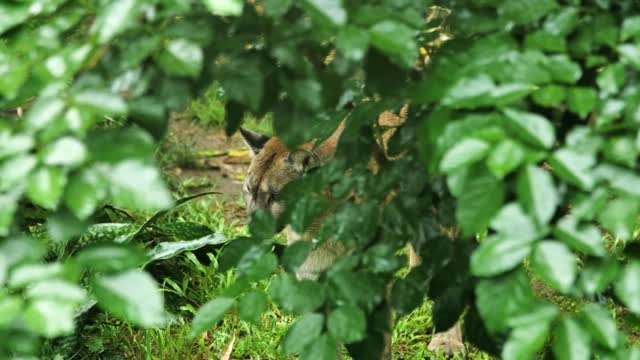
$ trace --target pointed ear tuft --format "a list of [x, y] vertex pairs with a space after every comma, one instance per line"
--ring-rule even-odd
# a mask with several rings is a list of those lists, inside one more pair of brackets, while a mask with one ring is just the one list
[[253, 131], [247, 130], [243, 128], [238, 129], [244, 141], [250, 149], [252, 156], [255, 156], [262, 149], [265, 144], [270, 138], [269, 136], [258, 133]]
[[316, 153], [312, 151], [302, 149], [298, 149], [300, 150], [293, 151], [288, 154], [286, 161], [293, 167], [294, 171], [298, 172], [302, 172], [310, 168], [320, 165], [320, 159]]

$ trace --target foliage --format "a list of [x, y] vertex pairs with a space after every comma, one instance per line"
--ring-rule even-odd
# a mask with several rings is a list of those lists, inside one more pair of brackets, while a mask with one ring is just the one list
[[[136, 259], [136, 247], [114, 246], [118, 236], [109, 235], [99, 253], [106, 266], [91, 270], [90, 248], [52, 259], [46, 243], [26, 232], [35, 212], [45, 210], [47, 237], [57, 244], [73, 243], [102, 215], [104, 203], [131, 210], [155, 211], [169, 208], [174, 202], [153, 162], [154, 141], [164, 134], [168, 111], [183, 109], [190, 96], [202, 93], [217, 81], [224, 90], [226, 131], [234, 134], [247, 112], [258, 118], [272, 112], [274, 130], [289, 147], [329, 135], [342, 119], [348, 118], [335, 161], [287, 187], [281, 195], [290, 205], [280, 221], [302, 231], [328, 204], [319, 194], [328, 188], [337, 199], [353, 193], [359, 201], [343, 203], [327, 218], [319, 232], [319, 242], [331, 237], [355, 249], [314, 282], [295, 280], [295, 254], [278, 257], [271, 251], [276, 219], [260, 215], [250, 225], [250, 236], [233, 240], [220, 255], [220, 272], [235, 267], [235, 283], [195, 314], [191, 336], [212, 327], [234, 306], [245, 319], [255, 318], [254, 308], [264, 309], [264, 297], [253, 295], [252, 284], [272, 275], [280, 262], [288, 272], [277, 275], [268, 292], [283, 310], [300, 316], [283, 339], [283, 351], [309, 359], [335, 359], [335, 343], [345, 343], [354, 359], [373, 359], [382, 351], [383, 334], [391, 325], [381, 313], [390, 305], [403, 314], [420, 305], [426, 295], [434, 301], [434, 324], [439, 331], [451, 325], [466, 308], [465, 336], [479, 347], [508, 359], [528, 359], [551, 341], [551, 350], [559, 359], [631, 359], [640, 355], [607, 307], [593, 300], [606, 297], [638, 317], [640, 270], [636, 226], [640, 193], [638, 169], [640, 110], [640, 7], [633, 0], [524, 0], [442, 1], [451, 14], [447, 21], [454, 40], [446, 41], [434, 27], [442, 26], [442, 17], [428, 16], [424, 1], [271, 0], [244, 2], [237, 0], [175, 1], [32, 0], [0, 3], [0, 286], [0, 357], [36, 354], [40, 340], [73, 333], [75, 310], [90, 297], [115, 317], [141, 327], [160, 327], [169, 321], [157, 283]], [[382, 110], [396, 110], [411, 101], [407, 123], [391, 138], [389, 153], [404, 155], [397, 161], [381, 160], [376, 176], [365, 165], [380, 151], [372, 125]], [[393, 282], [405, 260], [398, 253], [410, 241], [425, 261], [407, 276]], [[539, 279], [553, 294], [583, 303], [575, 312], [564, 312], [550, 298], [537, 296], [531, 278]], [[88, 292], [81, 286], [84, 270], [90, 271]], [[459, 227], [453, 243], [442, 231]], [[394, 282], [391, 303], [385, 301], [386, 288]], [[313, 331], [313, 338], [301, 336], [301, 331]]]

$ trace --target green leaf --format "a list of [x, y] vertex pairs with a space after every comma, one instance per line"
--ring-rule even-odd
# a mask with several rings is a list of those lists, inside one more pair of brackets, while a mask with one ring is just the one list
[[241, 297], [238, 302], [238, 314], [241, 320], [250, 322], [257, 324], [259, 320], [262, 313], [267, 310], [269, 305], [267, 297], [262, 291], [255, 290], [248, 293]]
[[173, 202], [172, 196], [166, 187], [157, 169], [141, 162], [137, 160], [128, 160], [115, 165], [108, 174], [110, 182], [110, 194], [114, 205], [120, 207], [130, 209], [157, 210], [170, 207]]
[[490, 153], [486, 161], [488, 167], [492, 174], [501, 179], [503, 178], [514, 170], [523, 162], [525, 155], [525, 150], [516, 142], [506, 138], [496, 145]]
[[522, 24], [532, 22], [555, 10], [558, 6], [555, 0], [506, 0], [500, 2], [497, 10], [500, 17], [505, 20], [512, 21], [517, 24]]
[[531, 261], [531, 267], [534, 273], [553, 288], [563, 293], [568, 293], [571, 289], [576, 278], [577, 269], [576, 268], [576, 258], [566, 245], [557, 241], [546, 240], [536, 244]]
[[67, 181], [67, 177], [65, 172], [58, 168], [50, 167], [42, 167], [30, 175], [27, 185], [27, 194], [33, 203], [48, 209], [55, 209], [62, 196]]
[[295, 273], [298, 267], [303, 264], [312, 248], [312, 243], [305, 241], [298, 241], [286, 247], [282, 256], [280, 260], [284, 268], [289, 272]]
[[35, 145], [35, 141], [31, 135], [18, 133], [13, 135], [8, 132], [0, 132], [0, 160], [16, 155], [25, 153], [32, 149]]
[[38, 282], [29, 287], [26, 292], [27, 296], [32, 299], [41, 299], [52, 300], [70, 303], [71, 304], [80, 304], [87, 300], [87, 292], [81, 287], [72, 283], [62, 280], [54, 279], [52, 280], [47, 280]]
[[321, 335], [323, 336], [313, 338], [311, 343], [308, 347], [304, 349], [299, 359], [302, 360], [338, 360], [338, 355], [337, 344], [335, 340], [331, 337], [326, 334]]
[[478, 276], [492, 276], [497, 275], [512, 269], [521, 264], [524, 258], [528, 256], [532, 248], [532, 240], [518, 237], [510, 237], [503, 235], [491, 235], [485, 239], [473, 253], [471, 257], [471, 274]]
[[516, 203], [510, 203], [505, 205], [495, 217], [491, 223], [491, 228], [503, 235], [510, 237], [528, 240], [532, 240], [536, 238], [540, 235], [536, 225], [533, 219], [524, 213], [523, 209]]
[[286, 311], [301, 314], [313, 311], [319, 308], [325, 301], [326, 292], [324, 286], [317, 282], [309, 280], [297, 281], [293, 275], [285, 273], [278, 276], [272, 279], [269, 291], [272, 299], [276, 302]]
[[632, 16], [630, 17], [626, 17], [623, 22], [621, 32], [620, 40], [625, 41], [631, 38], [640, 36], [640, 16]]
[[103, 44], [108, 42], [122, 31], [133, 23], [141, 8], [141, 3], [137, 0], [117, 0], [110, 2], [98, 12], [98, 15], [94, 21], [90, 32], [95, 35], [99, 43]]
[[636, 45], [628, 44], [623, 44], [618, 46], [617, 50], [621, 57], [624, 62], [633, 66], [636, 70], [640, 69], [640, 46]]
[[604, 246], [601, 233], [595, 225], [589, 225], [579, 226], [577, 220], [570, 216], [564, 216], [557, 224], [552, 233], [558, 238], [574, 249], [595, 256], [604, 256], [606, 252]]
[[534, 356], [538, 350], [540, 350], [544, 344], [549, 332], [549, 323], [536, 323], [531, 325], [516, 328], [511, 333], [502, 351], [502, 359], [509, 360], [513, 360], [528, 359]]
[[283, 340], [283, 349], [285, 354], [290, 355], [301, 353], [305, 348], [321, 335], [324, 322], [324, 315], [317, 313], [309, 313], [304, 315], [293, 323], [286, 333]]
[[366, 335], [366, 320], [364, 312], [358, 307], [351, 305], [344, 305], [331, 312], [327, 321], [327, 326], [329, 333], [336, 340], [346, 344], [357, 342], [363, 339]]
[[165, 49], [157, 57], [158, 64], [164, 72], [170, 75], [196, 77], [199, 75], [202, 69], [204, 58], [203, 52], [199, 45], [191, 41], [183, 39], [176, 39], [170, 41], [165, 45]]
[[469, 165], [485, 157], [490, 147], [490, 145], [484, 141], [473, 138], [466, 138], [453, 146], [446, 152], [440, 164], [440, 169], [442, 172], [449, 173], [455, 170]]
[[555, 142], [555, 130], [551, 123], [541, 115], [519, 111], [512, 109], [503, 109], [504, 113], [507, 117], [509, 126], [513, 128], [515, 133], [524, 140], [536, 146], [546, 149], [550, 149]]
[[0, 298], [0, 326], [5, 326], [10, 323], [18, 316], [22, 313], [23, 301], [21, 297], [17, 296], [4, 296]]
[[568, 317], [563, 317], [556, 326], [554, 331], [553, 352], [558, 360], [587, 360], [591, 359], [591, 353], [590, 338], [587, 332], [581, 327], [579, 323]]
[[630, 261], [625, 267], [615, 285], [615, 292], [619, 299], [635, 314], [640, 314], [640, 261]]
[[37, 161], [35, 157], [31, 155], [20, 155], [0, 163], [0, 191], [7, 191], [21, 183], [28, 177], [29, 173], [36, 167]]
[[539, 30], [526, 35], [525, 41], [525, 47], [528, 49], [537, 49], [545, 51], [556, 52], [565, 52], [567, 45], [565, 37], [551, 33], [545, 30]]
[[27, 325], [37, 333], [47, 338], [52, 338], [64, 335], [69, 335], [74, 332], [75, 325], [74, 321], [75, 317], [74, 304], [69, 302], [47, 299], [38, 299], [30, 303], [25, 310], [24, 315], [24, 319]]
[[464, 234], [468, 235], [480, 232], [486, 228], [494, 216], [502, 206], [505, 195], [504, 184], [492, 175], [486, 170], [471, 172], [465, 184], [464, 192], [458, 198], [458, 205], [456, 211], [456, 218], [463, 231]]
[[553, 14], [548, 15], [546, 20], [544, 24], [544, 29], [548, 32], [552, 34], [559, 35], [566, 35], [573, 31], [578, 23], [579, 17], [579, 12], [578, 8], [565, 6]]
[[220, 69], [221, 74], [220, 81], [227, 97], [230, 99], [249, 106], [252, 110], [257, 111], [262, 101], [264, 90], [264, 75], [261, 70], [260, 64], [256, 60], [242, 59], [231, 59], [228, 63], [223, 65]]
[[625, 80], [625, 70], [623, 64], [615, 63], [608, 66], [598, 74], [596, 81], [601, 90], [605, 92], [611, 94], [617, 94], [624, 84]]
[[475, 77], [464, 77], [455, 82], [451, 88], [446, 91], [441, 101], [443, 105], [450, 106], [454, 108], [473, 108], [484, 105], [488, 103], [489, 94], [496, 89], [494, 81], [488, 75], [482, 74]]
[[79, 140], [73, 137], [66, 136], [61, 138], [50, 144], [42, 151], [41, 156], [44, 163], [48, 165], [60, 165], [73, 167], [82, 164], [87, 158], [87, 151], [85, 145]]
[[8, 283], [10, 288], [23, 288], [40, 281], [57, 278], [62, 278], [64, 270], [61, 263], [53, 262], [54, 263], [40, 264], [26, 264], [18, 266], [11, 271]]
[[550, 73], [553, 79], [559, 82], [570, 84], [574, 84], [579, 80], [582, 75], [582, 70], [580, 66], [575, 62], [571, 61], [569, 57], [563, 54], [564, 55], [556, 55], [552, 57], [548, 58], [546, 66]]
[[323, 18], [323, 20], [327, 21], [336, 26], [341, 26], [346, 24], [347, 20], [347, 13], [342, 4], [342, 0], [305, 0], [305, 2], [312, 11], [312, 15], [317, 14]]
[[611, 188], [625, 195], [632, 196], [636, 198], [640, 198], [640, 177], [634, 172], [627, 169], [621, 168], [607, 164], [602, 164], [597, 167], [594, 172], [596, 177], [600, 179], [605, 179], [610, 184]]
[[418, 48], [415, 39], [415, 31], [404, 24], [391, 20], [384, 20], [372, 26], [370, 30], [370, 37], [372, 45], [397, 60], [400, 65], [408, 68], [414, 66], [418, 53]]
[[0, 5], [0, 34], [4, 32], [12, 27], [21, 23], [27, 19], [30, 14], [30, 5], [26, 3], [15, 4], [15, 3], [5, 3]]
[[537, 87], [533, 85], [527, 84], [513, 83], [511, 84], [504, 84], [497, 86], [489, 92], [489, 98], [487, 102], [489, 104], [494, 104], [497, 106], [504, 106], [519, 100], [523, 98], [531, 93], [537, 89]]
[[293, 4], [293, 0], [264, 0], [265, 13], [269, 16], [274, 17], [280, 17], [287, 13]]
[[223, 297], [219, 297], [209, 301], [200, 307], [200, 308], [193, 318], [191, 331], [189, 333], [189, 337], [192, 338], [210, 329], [216, 325], [232, 307], [236, 301], [232, 298]]
[[625, 166], [629, 168], [634, 168], [639, 151], [636, 146], [635, 141], [631, 136], [617, 136], [608, 139], [603, 150], [605, 158], [611, 161]]
[[30, 107], [25, 116], [25, 123], [28, 129], [32, 131], [40, 130], [50, 125], [57, 117], [61, 115], [66, 106], [64, 101], [58, 97], [48, 96], [39, 97]]
[[84, 169], [80, 172], [70, 176], [69, 182], [66, 188], [63, 201], [66, 206], [72, 211], [74, 215], [80, 219], [87, 219], [102, 202], [106, 198], [108, 190], [108, 183], [97, 167]]
[[549, 163], [552, 167], [554, 173], [567, 182], [576, 186], [585, 191], [589, 191], [595, 186], [595, 180], [591, 172], [591, 168], [595, 162], [595, 158], [593, 154], [581, 153], [568, 148], [564, 148], [556, 151], [549, 159]]
[[540, 105], [549, 107], [554, 106], [558, 106], [565, 100], [566, 96], [566, 91], [564, 87], [555, 84], [551, 84], [542, 87], [533, 93], [532, 97], [535, 102]]
[[278, 264], [278, 260], [275, 254], [269, 252], [260, 254], [260, 256], [249, 260], [245, 257], [238, 262], [237, 272], [237, 276], [241, 277], [253, 282], [266, 278], [275, 272]]
[[549, 172], [533, 165], [529, 165], [521, 171], [517, 181], [517, 188], [518, 198], [523, 208], [532, 214], [539, 224], [543, 225], [548, 223], [553, 216], [560, 201], [560, 197]]
[[596, 91], [592, 88], [582, 87], [573, 87], [568, 90], [567, 102], [569, 110], [579, 115], [583, 119], [589, 114], [593, 111], [596, 106], [597, 102], [597, 95]]
[[147, 328], [161, 326], [167, 321], [164, 311], [164, 300], [161, 292], [153, 278], [146, 272], [139, 270], [128, 270], [128, 271], [113, 275], [103, 275], [94, 277], [92, 281], [92, 292], [98, 302], [98, 305], [118, 318], [132, 324]]
[[189, 251], [193, 251], [209, 245], [220, 245], [229, 242], [231, 239], [225, 236], [221, 233], [215, 233], [198, 239], [186, 241], [178, 241], [164, 242], [160, 243], [155, 247], [147, 252], [148, 262], [152, 262], [172, 258], [182, 253]]
[[110, 91], [98, 89], [88, 89], [76, 93], [72, 96], [72, 100], [75, 105], [81, 107], [85, 107], [94, 111], [102, 115], [116, 115], [125, 114], [127, 111], [127, 105], [121, 97]]
[[600, 213], [598, 218], [601, 224], [616, 237], [626, 241], [631, 240], [640, 208], [637, 201], [631, 198], [622, 198], [611, 201], [608, 205], [605, 210]]
[[81, 250], [76, 256], [76, 261], [84, 267], [99, 272], [116, 272], [139, 267], [147, 261], [147, 257], [142, 249], [126, 244], [122, 244], [105, 242], [92, 245]]
[[584, 306], [582, 310], [582, 317], [587, 328], [593, 339], [601, 345], [614, 350], [618, 344], [618, 334], [616, 322], [611, 317], [609, 311], [602, 306], [594, 303], [591, 303]]
[[617, 259], [605, 258], [605, 259], [596, 261], [591, 261], [582, 269], [579, 282], [582, 289], [587, 295], [592, 296], [605, 290], [614, 279], [618, 276], [619, 270]]
[[339, 33], [336, 39], [336, 47], [339, 53], [343, 54], [346, 59], [355, 62], [361, 61], [365, 56], [369, 46], [370, 40], [369, 34], [366, 30], [352, 26], [347, 26]]
[[18, 191], [14, 191], [6, 194], [0, 192], [0, 237], [8, 236], [13, 223], [14, 217], [16, 213], [20, 197], [22, 190]]
[[243, 0], [204, 0], [204, 2], [207, 7], [214, 15], [223, 16], [241, 16], [243, 9]]

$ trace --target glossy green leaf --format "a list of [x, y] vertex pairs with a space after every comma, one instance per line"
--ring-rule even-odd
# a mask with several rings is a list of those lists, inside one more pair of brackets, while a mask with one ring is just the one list
[[166, 322], [166, 316], [164, 310], [164, 300], [161, 291], [152, 277], [147, 273], [141, 270], [130, 270], [112, 275], [102, 275], [94, 277], [92, 281], [92, 292], [98, 302], [99, 306], [119, 318], [128, 322], [145, 328], [161, 326]]
[[558, 106], [562, 104], [566, 97], [566, 89], [559, 85], [551, 84], [540, 88], [532, 94], [532, 97], [535, 102], [543, 106]]
[[99, 12], [99, 16], [94, 20], [91, 32], [96, 35], [97, 41], [100, 43], [105, 43], [109, 41], [133, 23], [133, 22], [141, 8], [141, 3], [137, 0], [117, 0], [110, 2]]
[[118, 115], [126, 113], [127, 109], [127, 105], [121, 97], [109, 91], [92, 89], [88, 89], [75, 93], [72, 98], [74, 105], [88, 108], [102, 115]]
[[535, 355], [538, 350], [543, 347], [549, 331], [549, 323], [538, 323], [522, 327], [518, 327], [512, 331], [502, 351], [502, 359], [509, 360], [513, 360], [528, 359]]
[[617, 50], [621, 57], [624, 62], [629, 64], [633, 66], [636, 70], [640, 69], [640, 46], [636, 45], [628, 44], [623, 44], [618, 46]]
[[527, 239], [497, 235], [493, 235], [486, 238], [481, 244], [473, 253], [471, 257], [471, 271], [473, 275], [480, 276], [494, 276], [512, 269], [521, 264], [524, 258], [528, 256], [532, 249], [532, 241]]
[[13, 321], [17, 316], [21, 314], [21, 311], [24, 305], [22, 298], [18, 296], [4, 296], [0, 298], [0, 326], [4, 327], [6, 325]]
[[569, 110], [579, 115], [583, 119], [592, 112], [595, 108], [597, 104], [597, 94], [595, 90], [591, 88], [581, 87], [574, 87], [569, 89], [567, 97], [567, 102]]
[[504, 206], [491, 222], [491, 228], [502, 234], [510, 237], [528, 240], [535, 239], [540, 233], [532, 217], [528, 216], [523, 210], [519, 204], [515, 203], [509, 203]]
[[308, 280], [297, 281], [292, 274], [282, 274], [272, 279], [269, 291], [272, 299], [276, 302], [286, 311], [297, 313], [305, 313], [313, 311], [317, 309], [324, 303], [326, 294], [325, 288], [320, 284], [314, 281]]
[[232, 307], [235, 303], [235, 299], [224, 297], [218, 297], [202, 305], [192, 320], [192, 327], [188, 337], [192, 338], [210, 329], [216, 325]]
[[63, 137], [50, 144], [42, 151], [41, 156], [44, 163], [48, 165], [78, 166], [84, 162], [87, 158], [87, 151], [85, 145], [79, 140], [73, 137]]
[[549, 159], [549, 162], [552, 167], [554, 173], [567, 182], [580, 188], [587, 191], [591, 190], [595, 184], [595, 180], [592, 174], [591, 168], [595, 162], [595, 157], [591, 154], [580, 153], [571, 149], [565, 148], [557, 150]]
[[592, 225], [579, 225], [576, 219], [569, 216], [564, 216], [557, 224], [553, 231], [554, 235], [559, 239], [563, 241], [572, 248], [578, 251], [584, 252], [591, 255], [598, 256], [602, 256], [605, 254], [605, 250], [602, 235], [598, 228]]
[[27, 264], [21, 265], [13, 269], [10, 273], [8, 284], [10, 288], [23, 288], [39, 281], [60, 278], [63, 276], [64, 270], [61, 264], [56, 262], [51, 263], [41, 264]]
[[640, 36], [640, 16], [631, 16], [624, 19], [621, 30], [620, 40], [623, 41], [627, 40], [631, 38]]
[[557, 4], [555, 0], [543, 0], [539, 1], [533, 0], [507, 0], [496, 3], [499, 4], [498, 11], [498, 15], [502, 18], [508, 21], [512, 21], [518, 24], [522, 24], [534, 21], [542, 17], [557, 8]]
[[291, 355], [300, 353], [316, 339], [321, 335], [324, 322], [324, 315], [317, 313], [308, 313], [297, 320], [288, 330], [283, 339], [283, 349], [286, 354]]
[[588, 330], [591, 336], [597, 343], [610, 349], [615, 349], [618, 344], [618, 330], [615, 322], [611, 317], [609, 311], [601, 305], [590, 303], [583, 307], [581, 314], [587, 330]]
[[616, 294], [631, 311], [636, 314], [640, 314], [640, 261], [630, 261], [622, 271], [618, 280], [616, 281], [614, 289]]
[[469, 178], [465, 184], [465, 191], [458, 198], [458, 205], [456, 211], [456, 218], [461, 227], [464, 234], [471, 234], [479, 232], [485, 229], [492, 219], [502, 206], [505, 195], [504, 185], [486, 170], [476, 172], [469, 173]]
[[347, 13], [343, 6], [342, 0], [304, 0], [310, 9], [312, 9], [312, 14], [317, 14], [327, 21], [334, 25], [339, 26], [344, 25], [347, 21]]
[[358, 307], [350, 305], [346, 305], [338, 308], [329, 314], [327, 322], [327, 328], [332, 337], [338, 341], [348, 344], [362, 340], [366, 335], [366, 320], [364, 312]]
[[152, 249], [147, 252], [148, 262], [150, 262], [172, 258], [182, 253], [189, 251], [193, 251], [209, 245], [220, 245], [229, 242], [231, 239], [225, 236], [221, 233], [215, 233], [198, 239], [183, 241], [162, 242]]
[[76, 256], [76, 261], [85, 268], [100, 272], [114, 272], [126, 270], [138, 267], [145, 263], [147, 257], [142, 249], [129, 245], [125, 244], [102, 242], [82, 249]]
[[348, 59], [355, 62], [360, 61], [364, 58], [368, 49], [370, 41], [369, 33], [366, 30], [351, 26], [347, 26], [339, 33], [336, 39], [336, 49]]
[[570, 251], [568, 247], [560, 242], [547, 240], [536, 244], [531, 261], [531, 267], [534, 273], [553, 288], [563, 293], [568, 293], [572, 287], [577, 275], [576, 256]]
[[509, 121], [509, 124], [514, 130], [518, 136], [522, 137], [522, 139], [536, 146], [546, 149], [551, 148], [555, 142], [555, 130], [549, 121], [542, 116], [537, 114], [524, 112], [512, 109], [505, 109], [504, 113]]
[[33, 137], [27, 134], [12, 134], [8, 132], [0, 132], [0, 160], [16, 155], [25, 153], [32, 149], [36, 145]]
[[503, 178], [517, 168], [522, 162], [525, 156], [525, 150], [517, 142], [507, 139], [505, 139], [496, 145], [491, 151], [487, 159], [487, 166], [492, 173], [494, 175], [499, 178]]
[[173, 202], [172, 197], [163, 182], [157, 169], [136, 160], [128, 160], [114, 166], [108, 174], [110, 182], [110, 193], [113, 204], [120, 207], [131, 209], [137, 209], [156, 210], [169, 207]]
[[490, 147], [490, 145], [484, 141], [473, 138], [465, 138], [450, 148], [444, 156], [440, 164], [440, 170], [446, 173], [450, 173], [452, 171], [476, 162], [485, 157]]
[[614, 94], [618, 92], [624, 84], [625, 80], [625, 70], [623, 65], [617, 63], [608, 66], [598, 74], [596, 81], [601, 90], [607, 93]]
[[558, 360], [589, 360], [591, 357], [591, 353], [590, 338], [587, 332], [583, 329], [579, 323], [572, 319], [567, 317], [563, 317], [556, 326], [554, 333], [553, 351]]
[[199, 45], [191, 41], [183, 39], [176, 39], [167, 43], [163, 52], [160, 53], [157, 59], [159, 65], [165, 73], [171, 75], [197, 77], [200, 73], [203, 65], [203, 61], [204, 57], [203, 52]]
[[442, 100], [442, 104], [456, 108], [474, 108], [489, 103], [490, 93], [495, 90], [496, 86], [492, 78], [483, 74], [474, 77], [466, 78], [462, 78], [457, 81], [453, 85], [445, 94]]
[[559, 82], [570, 84], [574, 84], [581, 78], [582, 74], [582, 70], [580, 66], [576, 63], [572, 61], [565, 55], [556, 55], [548, 59], [547, 67], [553, 79]]
[[614, 259], [606, 258], [599, 261], [593, 261], [589, 263], [581, 270], [579, 283], [581, 287], [586, 294], [591, 296], [596, 294], [605, 290], [614, 279], [618, 276], [619, 268], [617, 261]]
[[554, 184], [552, 177], [550, 173], [536, 166], [530, 165], [522, 170], [518, 178], [517, 187], [518, 198], [522, 207], [532, 214], [539, 224], [547, 224], [553, 216], [560, 201], [560, 196]]
[[52, 167], [43, 167], [30, 174], [27, 186], [27, 194], [32, 202], [48, 209], [55, 209], [62, 196], [67, 180], [67, 176], [65, 172], [58, 168]]
[[26, 294], [30, 299], [41, 299], [52, 300], [74, 304], [80, 304], [87, 299], [87, 293], [83, 288], [75, 284], [63, 280], [54, 279], [50, 280], [47, 280], [35, 283], [35, 284], [27, 289]]
[[317, 337], [312, 339], [312, 343], [306, 348], [303, 351], [299, 359], [302, 360], [338, 360], [337, 342], [330, 336], [326, 334], [321, 335], [323, 336]]
[[398, 59], [398, 63], [405, 67], [410, 67], [414, 65], [418, 54], [418, 48], [414, 39], [415, 31], [404, 24], [391, 20], [384, 20], [371, 27], [370, 34], [371, 44], [375, 47], [393, 57]]
[[260, 318], [260, 315], [267, 310], [269, 305], [267, 297], [265, 293], [256, 290], [248, 293], [241, 297], [238, 302], [238, 314], [241, 320], [251, 322], [257, 324]]
[[44, 299], [38, 299], [30, 303], [26, 308], [23, 316], [26, 323], [29, 327], [39, 334], [47, 338], [52, 338], [64, 335], [70, 335], [74, 330], [75, 326], [74, 322], [75, 314], [73, 303], [58, 300]]
[[622, 198], [611, 201], [601, 213], [600, 213], [598, 218], [601, 224], [613, 234], [616, 237], [626, 241], [631, 240], [640, 209], [638, 202], [634, 199], [628, 198]]
[[63, 200], [65, 205], [72, 211], [74, 215], [81, 219], [85, 219], [89, 217], [99, 205], [100, 206], [107, 195], [108, 189], [108, 184], [104, 176], [98, 168], [87, 168], [78, 173], [70, 176]]
[[639, 151], [636, 146], [634, 139], [629, 136], [619, 136], [608, 139], [603, 150], [604, 157], [611, 161], [625, 166], [629, 168], [633, 168], [639, 155]]
[[242, 14], [243, 8], [243, 1], [239, 0], [204, 0], [205, 4], [208, 8], [214, 15], [223, 16], [238, 16]]
[[544, 28], [547, 32], [558, 35], [566, 35], [572, 31], [575, 28], [579, 21], [579, 10], [575, 7], [568, 7], [563, 7], [556, 12], [548, 15], [544, 24]]
[[24, 181], [35, 167], [36, 167], [37, 161], [35, 157], [31, 155], [21, 155], [7, 160], [1, 163], [0, 164], [0, 191], [8, 191]]
[[25, 122], [28, 128], [33, 131], [42, 129], [48, 126], [59, 116], [60, 116], [65, 108], [65, 104], [63, 100], [57, 97], [39, 97], [29, 109], [25, 116]]

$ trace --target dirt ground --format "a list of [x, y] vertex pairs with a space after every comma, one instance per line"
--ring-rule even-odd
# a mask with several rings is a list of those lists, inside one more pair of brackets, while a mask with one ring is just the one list
[[242, 183], [250, 161], [249, 153], [243, 141], [237, 133], [229, 139], [223, 130], [205, 126], [194, 121], [174, 118], [170, 121], [169, 132], [167, 136], [173, 147], [181, 153], [181, 157], [166, 169], [169, 175], [193, 192], [200, 190], [207, 189], [221, 192], [228, 199], [236, 198], [241, 193]]

